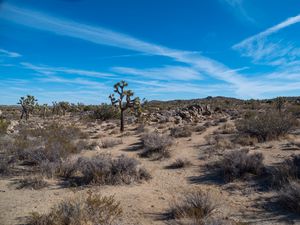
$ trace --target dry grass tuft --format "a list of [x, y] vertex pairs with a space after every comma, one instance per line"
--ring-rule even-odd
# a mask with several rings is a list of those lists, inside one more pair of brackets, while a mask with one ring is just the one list
[[193, 164], [187, 159], [176, 159], [175, 161], [168, 166], [166, 167], [169, 169], [176, 169], [185, 168], [190, 166]]
[[104, 139], [100, 142], [102, 143], [101, 146], [103, 148], [110, 148], [123, 143], [122, 139], [108, 138]]
[[177, 220], [184, 219], [189, 219], [196, 222], [194, 223], [196, 224], [202, 224], [204, 220], [205, 220], [210, 216], [211, 216], [214, 211], [217, 207], [217, 205], [210, 194], [208, 192], [198, 191], [197, 192], [193, 192], [185, 194], [184, 199], [180, 202], [173, 205], [170, 210], [170, 218]]
[[89, 225], [87, 224], [115, 225], [119, 224], [119, 220], [122, 214], [122, 210], [119, 202], [116, 202], [113, 196], [106, 197], [106, 196], [103, 197], [99, 195], [95, 194], [89, 193], [86, 198], [79, 198], [72, 200], [62, 202], [56, 206], [47, 214], [32, 213], [29, 217], [27, 223], [29, 225]]

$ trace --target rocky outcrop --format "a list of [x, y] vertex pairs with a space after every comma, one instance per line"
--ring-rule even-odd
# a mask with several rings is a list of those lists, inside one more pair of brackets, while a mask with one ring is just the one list
[[213, 116], [211, 115], [223, 112], [219, 109], [215, 111], [211, 109], [209, 105], [202, 105], [194, 104], [196, 105], [192, 105], [185, 107], [171, 110], [157, 111], [153, 113], [147, 114], [147, 120], [151, 122], [165, 123], [166, 122], [173, 122], [177, 124], [184, 122], [197, 122], [203, 120], [204, 120], [208, 117]]

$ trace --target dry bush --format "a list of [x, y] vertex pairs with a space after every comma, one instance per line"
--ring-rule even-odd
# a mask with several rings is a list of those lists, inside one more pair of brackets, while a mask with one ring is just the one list
[[236, 144], [243, 146], [252, 146], [258, 143], [258, 139], [256, 137], [252, 137], [249, 135], [238, 134], [233, 141]]
[[288, 114], [282, 113], [275, 111], [269, 111], [264, 113], [255, 113], [241, 120], [236, 122], [236, 126], [237, 130], [243, 134], [247, 134], [251, 136], [256, 137], [259, 141], [263, 142], [271, 140], [276, 139], [286, 134], [297, 124], [297, 120], [292, 116]]
[[300, 183], [298, 182], [292, 181], [294, 182], [291, 182], [282, 188], [278, 193], [278, 202], [280, 205], [281, 206], [290, 211], [295, 213], [300, 214]]
[[188, 219], [195, 222], [192, 224], [204, 224], [204, 222], [207, 218], [211, 216], [213, 212], [217, 207], [217, 205], [212, 197], [208, 192], [198, 191], [197, 192], [193, 192], [185, 194], [184, 199], [180, 202], [175, 203], [171, 208], [169, 214], [170, 218], [175, 220]]
[[226, 182], [229, 182], [235, 180], [235, 179], [244, 178], [246, 174], [260, 175], [264, 172], [263, 155], [259, 153], [248, 154], [248, 150], [236, 150], [231, 152], [224, 155], [222, 159], [218, 162], [215, 165]]
[[193, 164], [187, 159], [176, 159], [175, 161], [168, 166], [166, 167], [169, 169], [176, 169], [185, 168], [190, 166]]
[[280, 188], [294, 180], [300, 179], [300, 155], [294, 155], [290, 158], [285, 160], [281, 163], [273, 167], [268, 169], [267, 173], [268, 177], [268, 186], [272, 188]]
[[230, 134], [235, 133], [235, 127], [234, 125], [230, 123], [225, 123], [227, 124], [222, 125], [219, 129], [214, 132], [217, 134]]
[[19, 180], [18, 180], [17, 184], [18, 184], [17, 188], [20, 189], [26, 188], [27, 189], [31, 189], [38, 190], [46, 187], [50, 185], [42, 178], [44, 177], [38, 176], [34, 176], [32, 177], [26, 177]]
[[137, 134], [144, 133], [146, 131], [145, 124], [139, 124], [136, 128], [136, 132]]
[[110, 148], [123, 143], [122, 139], [108, 138], [104, 139], [102, 139], [101, 142], [102, 143], [101, 146], [103, 148]]
[[223, 150], [228, 149], [232, 149], [234, 146], [230, 139], [227, 137], [225, 137], [217, 135], [215, 138], [216, 142], [214, 145], [215, 148]]
[[171, 136], [176, 138], [187, 137], [191, 137], [192, 133], [192, 131], [190, 127], [186, 126], [181, 126], [183, 127], [179, 127], [171, 128], [170, 132]]
[[158, 159], [159, 158], [165, 158], [170, 157], [170, 147], [173, 143], [173, 139], [167, 135], [162, 135], [156, 132], [151, 132], [153, 133], [147, 133], [142, 136], [142, 142], [144, 149], [144, 150], [141, 154], [141, 156], [146, 157], [150, 157], [156, 155]]
[[119, 113], [117, 109], [114, 106], [110, 105], [104, 104], [96, 108], [90, 116], [93, 119], [98, 119], [104, 121], [114, 119], [118, 119], [119, 117]]
[[44, 161], [55, 162], [66, 158], [72, 154], [79, 153], [82, 149], [78, 148], [83, 146], [79, 145], [76, 141], [84, 136], [80, 129], [73, 126], [69, 126], [65, 127], [56, 123], [51, 123], [53, 124], [48, 125], [43, 128], [39, 128], [31, 130], [29, 129], [25, 129], [21, 130], [19, 136], [16, 137], [15, 142], [15, 149], [18, 156], [20, 160], [26, 161], [27, 164], [31, 164], [38, 165]]
[[0, 154], [0, 176], [7, 176], [11, 174], [12, 174], [12, 166], [8, 157], [5, 155]]
[[204, 132], [207, 128], [207, 126], [203, 125], [197, 125], [194, 129], [195, 132]]
[[127, 157], [122, 155], [121, 157], [114, 159], [109, 155], [99, 155], [93, 158], [79, 158], [77, 161], [66, 164], [62, 167], [61, 166], [60, 175], [71, 181], [75, 185], [87, 185], [91, 184], [98, 185], [109, 185], [128, 184], [141, 181], [150, 179], [151, 175], [144, 169], [140, 167], [138, 161], [132, 158]]
[[4, 119], [1, 119], [0, 117], [0, 135], [6, 134], [8, 127], [10, 123], [10, 122]]
[[95, 225], [115, 225], [119, 224], [118, 220], [119, 220], [122, 214], [122, 210], [119, 202], [116, 202], [113, 196], [106, 197], [106, 196], [103, 197], [99, 195], [89, 193], [89, 195], [85, 198], [79, 198], [72, 200], [64, 201], [59, 204], [51, 209], [51, 211], [47, 214], [32, 213], [28, 219], [27, 224], [30, 225], [88, 225], [86, 224]]

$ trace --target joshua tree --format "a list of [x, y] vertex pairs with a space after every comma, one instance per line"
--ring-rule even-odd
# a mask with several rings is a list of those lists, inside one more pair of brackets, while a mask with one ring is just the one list
[[29, 118], [29, 114], [33, 112], [35, 106], [37, 101], [34, 96], [28, 95], [25, 97], [21, 97], [18, 103], [16, 104], [20, 104], [22, 108], [22, 111], [20, 119], [24, 119], [23, 118], [25, 114], [25, 119], [28, 120]]
[[275, 103], [276, 109], [280, 112], [282, 112], [282, 110], [285, 104], [285, 98], [283, 97], [278, 97], [275, 99]]
[[117, 83], [114, 85], [114, 92], [118, 94], [120, 96], [116, 99], [113, 93], [109, 97], [111, 101], [112, 105], [118, 107], [120, 111], [120, 131], [123, 132], [124, 130], [124, 112], [129, 108], [136, 110], [139, 110], [140, 108], [140, 101], [138, 97], [131, 99], [133, 97], [134, 93], [130, 90], [124, 90], [124, 88], [128, 86], [128, 83], [124, 82], [126, 81], [122, 81]]

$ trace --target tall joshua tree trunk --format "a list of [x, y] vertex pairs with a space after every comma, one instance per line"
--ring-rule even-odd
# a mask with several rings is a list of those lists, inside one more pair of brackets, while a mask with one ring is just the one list
[[124, 110], [121, 109], [120, 115], [121, 113], [120, 118], [120, 131], [123, 132], [124, 130]]
[[[140, 108], [140, 102], [139, 98], [134, 98], [132, 101], [131, 98], [134, 94], [131, 90], [124, 90], [125, 87], [129, 85], [124, 81], [123, 81], [116, 83], [114, 86], [114, 92], [118, 94], [120, 98], [116, 99], [113, 93], [109, 97], [111, 100], [112, 105], [118, 107], [120, 111], [120, 131], [123, 132], [124, 130], [125, 123], [124, 120], [124, 113], [128, 108], [132, 108], [137, 109], [135, 108]], [[124, 98], [126, 100], [123, 102]]]

